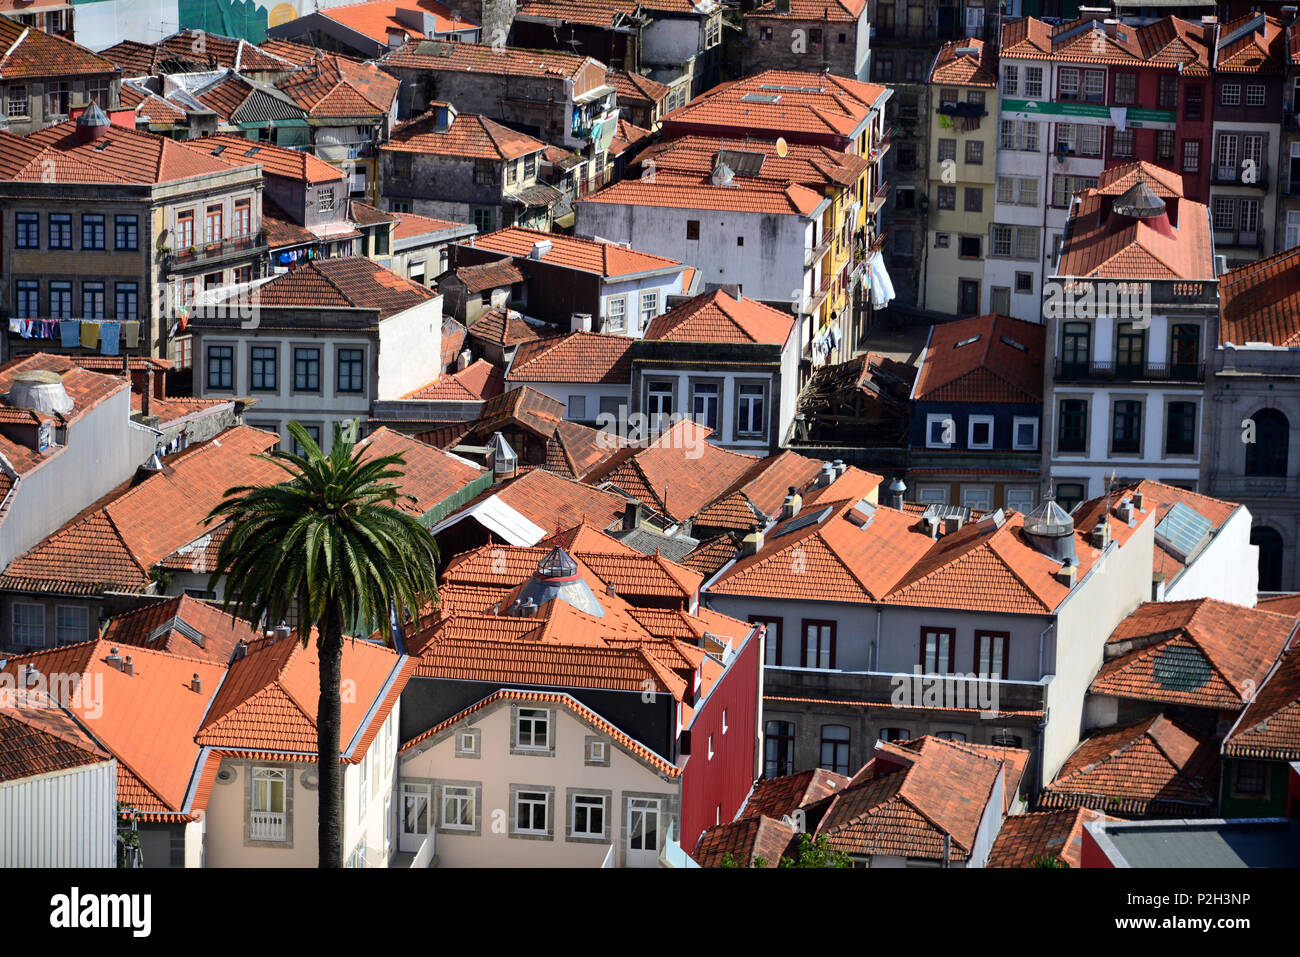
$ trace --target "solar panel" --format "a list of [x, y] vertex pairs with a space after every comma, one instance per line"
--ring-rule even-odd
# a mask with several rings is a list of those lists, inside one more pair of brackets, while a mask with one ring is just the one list
[[1158, 543], [1183, 561], [1195, 553], [1213, 530], [1213, 523], [1204, 516], [1184, 503], [1178, 502], [1169, 511], [1156, 527], [1155, 534]]
[[719, 163], [724, 163], [732, 170], [735, 175], [748, 176], [754, 176], [759, 173], [766, 157], [761, 153], [749, 151], [723, 149], [718, 151], [716, 159]]
[[740, 98], [744, 102], [776, 104], [780, 101], [780, 95], [753, 93], [747, 93]]
[[827, 506], [819, 510], [795, 517], [776, 530], [771, 537], [774, 538], [793, 533], [824, 521], [833, 511], [833, 507]]

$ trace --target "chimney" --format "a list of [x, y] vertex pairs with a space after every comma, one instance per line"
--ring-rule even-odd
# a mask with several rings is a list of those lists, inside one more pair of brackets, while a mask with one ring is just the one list
[[781, 515], [782, 520], [793, 518], [799, 513], [802, 501], [801, 497], [798, 493], [796, 486], [792, 485], [788, 487], [788, 493], [784, 500]]
[[127, 655], [124, 660], [121, 668], [121, 672], [129, 676], [134, 676], [134, 669], [133, 658], [131, 655]]
[[1104, 550], [1109, 543], [1110, 539], [1110, 534], [1108, 517], [1103, 516], [1092, 530], [1090, 539], [1093, 546], [1098, 549]]
[[1129, 498], [1123, 498], [1116, 508], [1117, 517], [1127, 525], [1133, 525], [1133, 501]]
[[1066, 565], [1055, 572], [1054, 576], [1057, 581], [1068, 588], [1072, 588], [1076, 584], [1077, 571], [1077, 567], [1073, 565]]
[[111, 647], [109, 656], [106, 659], [106, 664], [115, 670], [122, 671], [122, 658], [117, 647]]
[[292, 631], [291, 627], [287, 625], [286, 621], [282, 621], [273, 631], [276, 639], [286, 639], [291, 635]]
[[571, 314], [571, 331], [581, 331], [590, 332], [592, 329], [592, 314], [575, 312]]
[[[142, 391], [141, 400], [141, 406], [142, 414], [146, 417], [150, 416], [153, 396], [154, 384], [154, 370], [151, 363], [146, 363], [145, 380], [145, 387]], [[129, 357], [128, 359], [128, 369], [129, 367]]]
[[399, 27], [389, 26], [387, 29], [387, 44], [390, 49], [400, 48], [406, 42], [407, 36], [406, 31]]
[[837, 477], [844, 475], [847, 470], [847, 464], [841, 459], [835, 459], [832, 464], [834, 466]]
[[237, 644], [232, 657], [232, 661], [238, 661], [246, 656], [248, 649], [246, 641], [241, 639]]
[[625, 504], [622, 521], [622, 531], [631, 531], [640, 526], [641, 518], [642, 506], [640, 502], [634, 501], [630, 501]]
[[1151, 597], [1151, 601], [1160, 601], [1164, 600], [1165, 590], [1165, 576], [1163, 572], [1153, 572], [1152, 580]]
[[829, 463], [825, 463], [821, 468], [816, 478], [816, 487], [820, 488], [830, 486], [836, 477], [836, 473], [833, 464]]
[[958, 531], [962, 528], [964, 520], [962, 516], [949, 516], [944, 519], [944, 535], [952, 534]]
[[512, 609], [512, 614], [517, 617], [531, 618], [537, 613], [537, 605], [532, 597], [517, 598]]
[[1218, 22], [1217, 16], [1202, 16], [1201, 21], [1203, 40], [1207, 46], [1213, 48], [1215, 44], [1215, 35], [1217, 30]]
[[534, 243], [528, 255], [528, 259], [533, 260], [542, 260], [552, 249], [554, 244], [549, 240], [542, 240]]
[[904, 497], [907, 487], [900, 476], [890, 484], [889, 489], [891, 495], [892, 507], [897, 510], [901, 510], [903, 506]]
[[756, 524], [752, 526], [748, 534], [741, 540], [740, 549], [740, 554], [743, 556], [753, 555], [762, 550], [764, 546], [765, 536], [762, 526]]
[[458, 372], [464, 370], [471, 364], [472, 358], [472, 354], [469, 349], [465, 349], [458, 354], [456, 362], [456, 368]]
[[617, 591], [615, 582], [611, 580], [607, 584], [606, 592], [611, 597], [617, 597]]
[[1134, 507], [1140, 512], [1144, 511], [1144, 494], [1139, 490], [1135, 490], [1132, 496]]
[[24, 669], [23, 674], [23, 687], [30, 687], [36, 684], [39, 680], [41, 673], [35, 665], [27, 664]]
[[201, 693], [202, 686], [200, 676], [198, 673], [194, 673], [190, 685], [192, 691], [196, 693]]

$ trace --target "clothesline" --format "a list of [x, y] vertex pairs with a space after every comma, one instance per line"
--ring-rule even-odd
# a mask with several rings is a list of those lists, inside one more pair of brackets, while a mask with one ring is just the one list
[[140, 324], [139, 320], [121, 321], [108, 320], [38, 319], [10, 318], [9, 331], [26, 339], [58, 339], [62, 348], [74, 348], [99, 349], [102, 355], [118, 355], [122, 346], [135, 350], [139, 344]]

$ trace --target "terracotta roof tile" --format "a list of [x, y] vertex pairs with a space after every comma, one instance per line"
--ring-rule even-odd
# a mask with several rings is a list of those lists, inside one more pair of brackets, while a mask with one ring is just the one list
[[591, 273], [609, 278], [682, 267], [682, 263], [673, 259], [644, 252], [614, 243], [593, 239], [587, 239], [517, 227], [510, 227], [474, 237], [472, 247], [515, 257], [528, 258], [536, 243], [547, 242], [552, 247], [541, 256], [541, 261], [548, 264]]
[[710, 539], [703, 541], [682, 560], [682, 564], [704, 575], [706, 579], [711, 578], [722, 566], [735, 557], [739, 544], [739, 536], [729, 531]]
[[214, 605], [185, 595], [149, 604], [139, 609], [109, 618], [101, 637], [112, 644], [138, 646], [204, 660], [223, 666], [231, 661], [236, 647], [240, 641], [251, 642], [261, 638], [260, 632], [246, 621], [222, 610]]
[[546, 144], [534, 138], [510, 129], [482, 115], [465, 113], [457, 114], [448, 128], [444, 130], [435, 129], [438, 111], [432, 110], [396, 126], [388, 143], [380, 148], [385, 152], [408, 152], [459, 158], [507, 160], [542, 152]]
[[12, 688], [0, 692], [0, 781], [10, 781], [69, 770], [112, 759], [110, 755], [100, 747], [70, 715], [51, 701], [48, 695], [31, 690]]
[[411, 497], [399, 501], [399, 507], [420, 517], [436, 508], [471, 483], [483, 477], [485, 469], [466, 460], [414, 438], [381, 426], [357, 443], [368, 458], [400, 454], [404, 464], [395, 467], [405, 473], [400, 479], [393, 480], [402, 495]]
[[612, 70], [607, 73], [607, 81], [617, 90], [617, 102], [622, 105], [632, 102], [643, 102], [649, 105], [658, 104], [668, 96], [670, 87], [644, 75]]
[[[0, 17], [0, 81], [6, 82], [31, 78], [113, 74], [117, 72], [116, 64], [110, 59], [74, 42], [36, 28], [29, 28], [11, 17]], [[99, 104], [106, 109], [108, 104]]]
[[1300, 593], [1289, 593], [1285, 594], [1277, 594], [1260, 597], [1256, 606], [1259, 610], [1294, 616], [1300, 616]]
[[1282, 657], [1226, 737], [1223, 746], [1223, 754], [1229, 757], [1292, 761], [1300, 761], [1300, 646], [1293, 645]]
[[980, 38], [969, 37], [946, 42], [940, 50], [931, 69], [930, 83], [993, 88], [998, 85], [996, 50]]
[[348, 256], [313, 260], [257, 288], [258, 300], [261, 307], [282, 308], [344, 308], [375, 309], [380, 320], [414, 307], [434, 297], [435, 292], [364, 257]]
[[691, 856], [702, 867], [710, 868], [723, 867], [728, 859], [737, 867], [747, 867], [756, 859], [762, 859], [766, 867], [776, 867], [782, 857], [788, 856], [794, 846], [797, 833], [794, 825], [766, 816], [744, 818], [709, 828], [702, 836]]
[[1218, 48], [1214, 60], [1215, 72], [1224, 73], [1278, 74], [1284, 72], [1286, 64], [1286, 27], [1282, 21], [1270, 16], [1265, 16], [1264, 21], [1254, 30], [1239, 36], [1230, 43], [1224, 43], [1225, 39], [1255, 19], [1257, 13], [1253, 12], [1238, 17], [1222, 25], [1219, 30]]
[[955, 402], [995, 402], [1040, 403], [1042, 396], [1045, 326], [1002, 315], [986, 315], [933, 326], [913, 387], [912, 400]]
[[455, 270], [456, 279], [461, 282], [469, 293], [480, 293], [486, 290], [510, 286], [524, 281], [524, 277], [512, 259], [505, 258], [500, 260], [477, 265], [460, 267]]
[[1222, 275], [1219, 283], [1221, 307], [1220, 332], [1220, 345], [1231, 343], [1239, 346], [1251, 342], [1260, 342], [1286, 348], [1300, 347], [1300, 247], [1296, 247], [1232, 270]]
[[633, 341], [630, 337], [581, 331], [520, 343], [507, 374], [507, 381], [513, 384], [528, 382], [580, 382], [618, 384], [631, 382], [631, 345]]
[[512, 310], [493, 309], [484, 313], [469, 327], [468, 334], [473, 338], [505, 346], [512, 346], [542, 337], [542, 332], [526, 321], [517, 313]]
[[709, 175], [701, 176], [668, 170], [657, 174], [654, 179], [620, 180], [577, 202], [673, 208], [722, 210], [779, 215], [809, 216], [826, 201], [825, 197], [801, 185], [774, 180], [737, 178], [730, 186], [714, 185]]
[[502, 394], [504, 380], [501, 368], [479, 358], [464, 369], [452, 374], [444, 376], [415, 390], [403, 397], [404, 400], [445, 401], [481, 401]]
[[985, 866], [992, 868], [1027, 868], [1035, 866], [1035, 861], [1044, 858], [1060, 860], [1070, 867], [1081, 867], [1082, 832], [1086, 823], [1111, 819], [1101, 812], [1083, 807], [1014, 815], [1005, 818]]
[[433, 234], [449, 232], [463, 232], [472, 233], [476, 230], [472, 225], [414, 214], [409, 212], [395, 213], [397, 221], [393, 234], [394, 241], [398, 241]]
[[447, 6], [434, 0], [367, 0], [360, 2], [331, 7], [317, 11], [322, 15], [387, 46], [389, 31], [400, 29], [409, 37], [419, 38], [425, 35], [396, 17], [398, 10], [414, 8], [432, 17], [434, 33], [441, 34], [475, 29], [478, 25], [463, 18]]
[[724, 291], [716, 290], [691, 298], [652, 320], [644, 335], [644, 339], [701, 342], [762, 343], [784, 346], [794, 326], [794, 315], [778, 311], [746, 297], [734, 298]]
[[636, 162], [645, 170], [652, 159], [657, 176], [660, 169], [700, 175], [711, 173], [720, 160], [719, 151], [733, 151], [756, 156], [758, 165], [752, 175], [764, 180], [798, 184], [814, 191], [823, 191], [828, 187], [854, 187], [869, 166], [869, 161], [864, 157], [831, 149], [825, 146], [787, 142], [784, 155], [778, 153], [775, 139], [752, 138], [738, 130], [734, 136], [712, 136], [686, 135], [655, 144], [638, 155]]
[[851, 782], [849, 777], [822, 769], [814, 769], [780, 777], [764, 779], [756, 782], [747, 802], [738, 816], [742, 819], [765, 816], [778, 819], [838, 793]]
[[866, 10], [867, 6], [866, 0], [788, 0], [788, 10], [778, 10], [776, 0], [769, 0], [747, 13], [745, 17], [783, 19], [791, 19], [851, 23], [857, 22]]
[[413, 41], [383, 56], [376, 62], [383, 68], [402, 68], [428, 70], [435, 72], [452, 71], [459, 73], [468, 72], [499, 76], [530, 76], [560, 80], [574, 78], [586, 64], [599, 62], [587, 57], [565, 53], [475, 44], [465, 42]]
[[308, 112], [309, 117], [320, 119], [383, 116], [390, 115], [398, 93], [399, 82], [372, 63], [360, 62], [331, 54], [325, 54], [304, 65], [297, 71], [277, 82], [277, 88]]
[[1053, 26], [1034, 18], [1022, 18], [1003, 23], [1000, 55], [1005, 59], [1051, 59], [1057, 61], [1176, 68], [1180, 66], [1185, 73], [1208, 75], [1211, 55], [1199, 25], [1172, 16], [1142, 26], [1124, 25], [1110, 35], [1101, 19], [1090, 21], [1082, 19]]
[[562, 23], [578, 23], [610, 30], [634, 21], [637, 5], [636, 0], [604, 0], [594, 3], [589, 0], [522, 0], [516, 13], [517, 17], [542, 19]]
[[726, 491], [695, 516], [695, 525], [713, 528], [729, 528], [747, 531], [756, 521], [765, 522], [775, 518], [783, 505], [790, 485], [802, 489], [817, 475], [821, 468], [821, 462], [787, 450], [757, 462]]
[[216, 134], [199, 139], [179, 141], [185, 146], [212, 155], [229, 155], [262, 164], [264, 174], [281, 177], [310, 185], [333, 182], [342, 182], [344, 175], [340, 170], [305, 151], [285, 148], [268, 143], [250, 141], [246, 138], [229, 134]]

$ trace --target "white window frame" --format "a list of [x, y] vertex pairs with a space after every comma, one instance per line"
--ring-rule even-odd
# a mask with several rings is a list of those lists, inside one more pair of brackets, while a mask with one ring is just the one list
[[[549, 710], [543, 709], [520, 708], [516, 716], [515, 727], [515, 745], [516, 749], [543, 752], [550, 750], [551, 734], [551, 718]], [[544, 743], [540, 745], [536, 744], [538, 722], [542, 725], [544, 732]], [[529, 723], [529, 736], [531, 743], [523, 744], [523, 733], [525, 721]]]
[[[477, 822], [476, 790], [473, 786], [457, 785], [442, 785], [439, 805], [440, 827], [447, 830], [466, 831], [473, 831]], [[454, 804], [457, 808], [468, 807], [470, 820], [467, 824], [448, 816], [448, 808]]]
[[606, 301], [606, 333], [622, 333], [627, 331], [627, 317], [626, 313], [627, 299], [625, 295], [609, 297]]
[[[56, 604], [56, 645], [76, 643], [87, 640], [89, 635], [89, 610], [86, 606]], [[74, 617], [81, 619], [75, 624], [69, 627], [61, 620], [66, 612], [74, 613]], [[74, 637], [66, 639], [62, 636], [62, 632], [70, 627], [75, 633]]]
[[937, 504], [948, 505], [949, 491], [948, 486], [919, 486], [916, 491], [916, 501], [922, 505]]
[[[991, 450], [994, 444], [995, 416], [983, 414], [970, 414], [968, 418], [967, 446], [969, 449], [984, 450]], [[988, 440], [987, 444], [976, 444], [974, 440], [975, 425], [986, 424], [989, 428]]]
[[[16, 601], [11, 604], [11, 631], [15, 645], [25, 647], [46, 647], [46, 635], [45, 608], [44, 604], [21, 602]], [[28, 610], [36, 608], [39, 612], [39, 623], [40, 633], [38, 642], [27, 640], [20, 640], [20, 626], [25, 634], [37, 624], [33, 621], [25, 621], [20, 624], [18, 612], [20, 608]]]
[[[288, 839], [287, 828], [289, 776], [285, 768], [254, 766], [249, 772], [251, 776], [250, 813], [253, 817], [260, 815], [267, 818], [263, 830], [259, 831], [255, 820], [250, 819], [250, 838], [256, 841], [283, 842]], [[282, 786], [282, 809], [278, 811], [272, 810], [273, 784], [278, 781]], [[259, 795], [265, 795], [266, 808], [258, 809]]]
[[586, 395], [581, 393], [575, 393], [568, 395], [566, 403], [566, 418], [573, 420], [584, 420], [587, 418], [586, 413]]
[[[955, 421], [950, 413], [928, 413], [926, 419], [926, 432], [925, 439], [927, 448], [952, 448], [955, 443]], [[933, 441], [933, 426], [937, 423], [950, 423], [954, 425], [950, 441], [946, 443]]]
[[[754, 383], [742, 383], [737, 386], [736, 394], [737, 408], [736, 430], [738, 436], [762, 436], [766, 430], [766, 390], [762, 385]], [[748, 428], [741, 428], [742, 423], [747, 424]], [[757, 418], [758, 429], [754, 427]]]
[[458, 732], [458, 751], [462, 754], [478, 754], [477, 742], [479, 737], [471, 732]]
[[370, 766], [373, 749], [368, 749], [359, 766], [358, 820], [363, 818], [368, 807]]
[[602, 764], [606, 761], [608, 753], [608, 746], [607, 742], [601, 741], [591, 741], [586, 743], [586, 754], [585, 759], [587, 763], [598, 763]]
[[659, 289], [647, 291], [642, 291], [640, 298], [641, 328], [646, 328], [652, 319], [660, 314], [659, 306], [660, 298]]
[[[513, 833], [529, 835], [549, 835], [551, 793], [546, 791], [531, 791], [522, 789], [514, 793], [511, 821]], [[522, 804], [527, 804], [535, 808], [539, 803], [542, 808], [544, 820], [541, 829], [535, 827], [527, 828], [519, 827], [519, 811]], [[530, 798], [525, 800], [528, 795], [541, 795], [543, 800], [539, 802]], [[535, 820], [535, 814], [529, 818]]]
[[[1013, 450], [1024, 451], [1034, 451], [1038, 448], [1039, 428], [1039, 418], [1032, 416], [1014, 416], [1013, 421], [1012, 444]], [[1020, 427], [1025, 424], [1032, 425], [1034, 438], [1031, 444], [1027, 445], [1020, 443], [1018, 438]]]
[[[1005, 488], [1003, 506], [1025, 514], [1032, 510], [1037, 504], [1036, 489], [1032, 486], [1014, 486]], [[1020, 504], [1011, 500], [1014, 493]]]
[[[430, 819], [432, 812], [431, 788], [429, 784], [417, 782], [402, 782], [401, 789], [401, 834], [409, 836], [424, 836], [429, 833]], [[424, 805], [423, 812], [425, 831], [414, 831], [408, 830], [408, 815], [407, 811], [409, 802], [423, 800]]]
[[[598, 839], [604, 838], [608, 830], [609, 802], [605, 795], [586, 793], [577, 793], [572, 796], [570, 807], [570, 836], [575, 838]], [[586, 829], [579, 830], [577, 813], [581, 801], [581, 806], [589, 810], [598, 807], [601, 815], [601, 829], [597, 831]], [[588, 812], [586, 824], [590, 825], [591, 816]]]
[[[993, 508], [994, 500], [994, 490], [992, 485], [973, 484], [961, 486], [961, 506], [987, 512]], [[978, 496], [978, 502], [972, 501], [973, 496]]]

